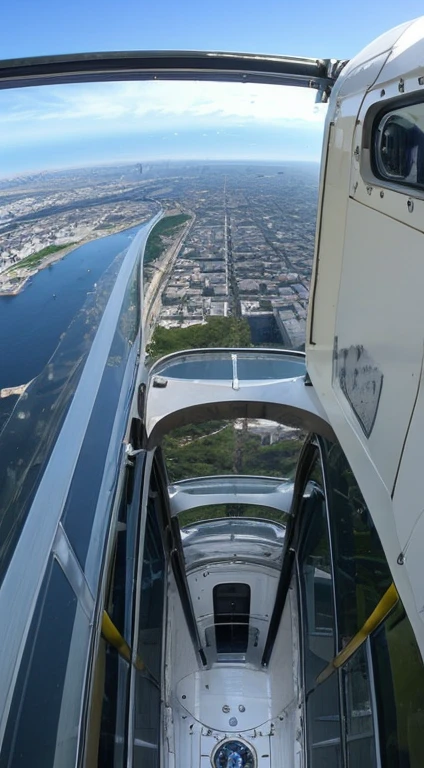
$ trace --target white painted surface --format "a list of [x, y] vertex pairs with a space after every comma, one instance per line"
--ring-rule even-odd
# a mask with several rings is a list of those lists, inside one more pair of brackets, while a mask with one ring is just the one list
[[[196, 672], [180, 681], [176, 689], [176, 696], [181, 705], [190, 715], [208, 728], [233, 734], [257, 728], [265, 723], [272, 717], [269, 675], [265, 671], [248, 669], [244, 664], [238, 666], [228, 665], [214, 666], [214, 669]], [[230, 724], [234, 717], [237, 722], [234, 726]], [[229, 713], [223, 711], [223, 707], [229, 707]], [[239, 711], [244, 705], [245, 711]]]
[[[256, 666], [260, 664], [268, 630], [268, 625], [274, 605], [278, 581], [278, 571], [253, 564], [246, 565], [241, 562], [232, 563], [216, 563], [193, 571], [187, 576], [194, 610], [202, 641], [209, 663], [213, 663], [217, 661], [216, 647], [212, 646], [207, 647], [206, 636], [206, 629], [214, 625], [213, 589], [216, 585], [224, 583], [237, 583], [250, 584], [250, 618], [249, 627], [252, 631], [246, 654], [246, 662]], [[252, 553], [254, 550], [254, 541], [252, 541]]]
[[272, 380], [245, 384], [237, 390], [233, 389], [231, 382], [192, 381], [188, 380], [168, 379], [166, 387], [154, 387], [150, 381], [147, 395], [146, 414], [146, 430], [149, 440], [149, 447], [159, 444], [164, 434], [182, 423], [186, 423], [196, 413], [195, 420], [213, 420], [217, 418], [264, 418], [291, 426], [314, 430], [320, 433], [328, 430], [326, 415], [313, 389], [305, 386], [303, 376], [298, 378], [275, 381]]
[[[326, 128], [327, 161], [322, 168], [316, 251], [308, 325], [307, 368], [315, 389], [354, 472], [366, 500], [384, 548], [395, 583], [412, 624], [422, 652], [424, 647], [422, 548], [424, 544], [424, 531], [420, 526], [421, 504], [417, 483], [411, 476], [419, 467], [410, 463], [414, 451], [420, 451], [418, 440], [422, 425], [419, 411], [414, 412], [423, 355], [424, 329], [421, 288], [424, 277], [424, 194], [375, 179], [370, 162], [370, 125], [387, 101], [400, 96], [400, 78], [405, 93], [424, 99], [424, 87], [417, 82], [424, 60], [424, 20], [420, 19], [397, 29], [379, 39], [348, 64], [335, 87], [330, 103]], [[333, 369], [333, 351], [336, 337], [339, 349], [359, 345], [364, 347], [383, 376], [383, 385], [374, 426], [369, 437], [364, 433], [352, 408], [342, 391]], [[413, 531], [415, 537], [422, 533], [420, 544], [409, 542], [406, 565], [398, 565], [398, 557]], [[411, 214], [406, 203], [413, 194], [414, 209]], [[400, 464], [405, 439], [408, 447]], [[394, 503], [391, 497], [396, 484]]]
[[271, 697], [273, 702], [272, 712], [274, 716], [282, 711], [287, 711], [297, 706], [299, 693], [298, 689], [299, 667], [299, 639], [297, 633], [297, 612], [295, 587], [293, 581], [284, 607], [279, 629], [276, 638], [268, 669], [269, 673]]
[[[349, 199], [346, 223], [343, 269], [340, 285], [336, 319], [336, 331], [339, 349], [363, 344], [384, 377], [375, 425], [368, 441], [339, 386], [337, 380], [333, 379], [333, 389], [346, 418], [350, 420], [387, 488], [391, 493], [419, 383], [423, 346], [424, 308], [421, 297], [422, 285], [412, 277], [424, 272], [423, 256], [424, 248], [424, 234]], [[358, 233], [361, 233], [361, 248], [357, 244]]]
[[[298, 651], [296, 594], [292, 588], [284, 611], [269, 669], [261, 668], [259, 656], [257, 663], [214, 663], [211, 668], [198, 668], [185, 625], [184, 618], [171, 575], [169, 585], [169, 608], [166, 667], [167, 685], [166, 691], [167, 702], [165, 767], [180, 766], [187, 768], [211, 768], [211, 756], [218, 743], [228, 738], [242, 738], [256, 752], [259, 768], [294, 768], [297, 750], [296, 733], [299, 712], [297, 699]], [[213, 612], [213, 586], [218, 583], [233, 582], [249, 583], [251, 588], [251, 613], [259, 612], [263, 618], [264, 640], [275, 597], [277, 579], [275, 571], [266, 567], [246, 565], [242, 563], [218, 563], [208, 569], [199, 569], [188, 576], [196, 616], [200, 623]], [[236, 723], [230, 724], [230, 718], [236, 718]]]

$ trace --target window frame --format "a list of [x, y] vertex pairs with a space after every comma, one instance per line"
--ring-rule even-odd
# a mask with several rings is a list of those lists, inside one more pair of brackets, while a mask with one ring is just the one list
[[[160, 542], [164, 557], [164, 570], [161, 647], [160, 674], [160, 704], [158, 750], [158, 766], [162, 764], [162, 757], [165, 709], [166, 704], [164, 699], [166, 658], [167, 628], [165, 621], [168, 608], [168, 592], [167, 587], [168, 579], [169, 559], [167, 555], [165, 500], [165, 492], [162, 486], [162, 477], [159, 467], [158, 455], [147, 454], [140, 491], [140, 508], [138, 538], [138, 552], [136, 556], [135, 571], [135, 583], [133, 591], [133, 618], [131, 644], [133, 651], [138, 648], [138, 630], [140, 623], [140, 613], [142, 593], [142, 579], [145, 549], [147, 537], [147, 527], [149, 512], [149, 501], [153, 504], [154, 512], [158, 528], [161, 535]], [[136, 681], [137, 669], [132, 663], [130, 673], [129, 696], [129, 704], [126, 734], [127, 744], [127, 758], [128, 764], [134, 764], [135, 725]]]
[[404, 194], [410, 194], [417, 198], [424, 198], [424, 182], [420, 185], [387, 176], [380, 172], [375, 155], [376, 136], [381, 122], [391, 113], [397, 110], [424, 103], [424, 95], [422, 90], [418, 90], [411, 93], [396, 96], [383, 102], [379, 101], [369, 106], [364, 118], [364, 122], [360, 160], [360, 176], [365, 185], [372, 184]]
[[[312, 435], [304, 448], [310, 448], [302, 456], [303, 461], [299, 462], [297, 474], [303, 473], [295, 498], [298, 507], [292, 509], [294, 519], [301, 515], [298, 524], [298, 534], [295, 546], [295, 567], [297, 582], [297, 600], [300, 619], [300, 657], [302, 688], [303, 692], [302, 701], [302, 718], [304, 725], [303, 749], [306, 767], [310, 765], [310, 752], [313, 747], [309, 744], [307, 723], [308, 715], [308, 696], [306, 674], [305, 621], [305, 613], [303, 579], [302, 574], [302, 550], [309, 528], [308, 521], [309, 515], [302, 510], [302, 503], [305, 491], [315, 466], [319, 464], [321, 470], [323, 483], [323, 500], [325, 512], [324, 518], [329, 542], [329, 556], [332, 575], [332, 602], [334, 621], [334, 653], [338, 645], [336, 604], [334, 586], [334, 569], [331, 534], [329, 524], [329, 515], [325, 476], [321, 446], [316, 436]], [[337, 670], [337, 698], [340, 721], [340, 738], [328, 741], [327, 745], [321, 742], [316, 745], [318, 749], [324, 746], [340, 746], [342, 758], [346, 764], [342, 705], [343, 701], [341, 694], [340, 674]]]

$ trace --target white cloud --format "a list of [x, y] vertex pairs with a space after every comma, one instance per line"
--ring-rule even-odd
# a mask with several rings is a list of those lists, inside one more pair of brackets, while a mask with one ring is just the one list
[[197, 82], [155, 82], [151, 81], [73, 85], [59, 85], [0, 92], [0, 135], [7, 143], [14, 144], [24, 141], [34, 142], [62, 136], [100, 134], [157, 131], [165, 129], [174, 132], [198, 126], [200, 132], [208, 127], [221, 128], [237, 125], [267, 124], [289, 128], [301, 124], [322, 128], [325, 110], [322, 106], [314, 106], [315, 92], [308, 89], [267, 85]]

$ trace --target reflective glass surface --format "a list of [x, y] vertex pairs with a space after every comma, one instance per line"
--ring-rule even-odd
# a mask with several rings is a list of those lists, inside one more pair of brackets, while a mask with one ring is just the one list
[[371, 516], [352, 471], [340, 446], [327, 443], [326, 448], [326, 463], [328, 498], [331, 519], [336, 590], [337, 615], [339, 638], [339, 650], [341, 650], [363, 625], [375, 608], [393, 581], [383, 548]]
[[380, 748], [383, 765], [389, 768], [420, 768], [424, 763], [424, 670], [423, 661], [411, 625], [400, 601], [396, 608], [378, 630], [372, 640], [374, 667], [379, 724]]
[[[8, 564], [47, 465], [77, 391], [98, 330], [103, 340], [108, 326], [113, 332], [98, 400], [86, 422], [89, 434], [79, 440], [82, 448], [65, 511], [67, 529], [81, 562], [86, 559], [102, 485], [101, 466], [111, 466], [107, 452], [119, 396], [131, 397], [128, 365], [137, 360], [131, 349], [138, 345], [138, 329], [142, 326], [150, 362], [181, 349], [251, 347], [295, 350], [304, 349], [307, 306], [313, 257], [320, 154], [326, 107], [317, 106], [312, 89], [241, 83], [171, 82], [64, 83], [12, 89], [0, 92], [0, 476], [0, 580]], [[264, 354], [260, 361], [247, 353], [238, 356], [236, 370], [239, 381], [279, 379], [304, 375], [303, 360]], [[140, 245], [140, 260], [123, 294], [119, 316], [104, 322], [105, 311], [122, 272], [126, 250], [142, 227], [151, 222], [155, 227]], [[231, 358], [173, 365], [167, 374], [232, 381], [235, 367]], [[266, 474], [281, 474], [284, 463]], [[232, 463], [239, 472], [240, 450]]]
[[294, 478], [298, 458], [304, 439], [304, 432], [299, 428], [262, 419], [240, 419], [234, 420], [217, 420], [186, 425], [175, 429], [168, 433], [162, 443], [170, 483], [189, 478], [236, 474], [241, 475], [272, 477], [278, 478], [281, 483]]
[[271, 567], [280, 567], [285, 531], [285, 527], [279, 523], [245, 518], [230, 518], [208, 520], [184, 527], [181, 531], [185, 559], [187, 568], [198, 565], [203, 561], [209, 561], [223, 559], [240, 559], [250, 561], [261, 562]]
[[206, 351], [201, 354], [194, 354], [176, 359], [165, 360], [154, 367], [152, 375], [157, 374], [171, 379], [208, 380], [231, 380], [236, 379], [240, 382], [270, 380], [281, 380], [305, 375], [305, 358], [287, 355], [275, 354], [266, 355], [257, 351], [251, 353], [234, 351], [233, 354], [225, 352], [217, 353], [210, 353]]
[[[46, 572], [27, 640], [11, 704], [11, 710], [0, 755], [0, 768], [24, 768], [29, 765], [53, 766], [58, 744], [64, 737], [63, 731], [67, 729], [61, 719], [62, 707], [66, 707], [73, 743], [64, 746], [69, 748], [68, 759], [70, 764], [76, 760], [76, 735], [84, 684], [84, 672], [88, 647], [88, 619], [84, 614], [85, 632], [82, 625], [78, 626], [79, 636], [77, 647], [80, 651], [78, 662], [73, 670], [72, 684], [67, 676], [68, 664], [71, 658], [73, 633], [77, 614], [77, 599], [60, 566], [52, 557]], [[70, 723], [69, 718], [73, 709], [76, 722]]]
[[310, 482], [303, 502], [304, 538], [299, 555], [303, 605], [303, 633], [304, 681], [307, 694], [306, 714], [307, 740], [307, 748], [309, 755], [309, 762], [312, 768], [338, 768], [342, 765], [341, 758], [341, 725], [338, 677], [335, 673], [317, 687], [316, 678], [324, 670], [335, 654], [335, 610], [333, 602], [333, 580], [330, 545], [321, 467], [317, 458], [311, 474], [315, 482]]
[[391, 110], [378, 119], [374, 128], [374, 146], [373, 159], [375, 168], [379, 176], [393, 182], [404, 184], [413, 187], [423, 187], [424, 183], [424, 103], [421, 102], [404, 106]]

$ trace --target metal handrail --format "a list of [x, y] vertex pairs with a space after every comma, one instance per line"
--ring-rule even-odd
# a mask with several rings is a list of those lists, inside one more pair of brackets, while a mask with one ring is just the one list
[[393, 582], [383, 596], [372, 613], [359, 630], [343, 649], [332, 660], [316, 679], [315, 686], [317, 686], [323, 682], [348, 661], [358, 649], [377, 628], [381, 625], [400, 598]]

